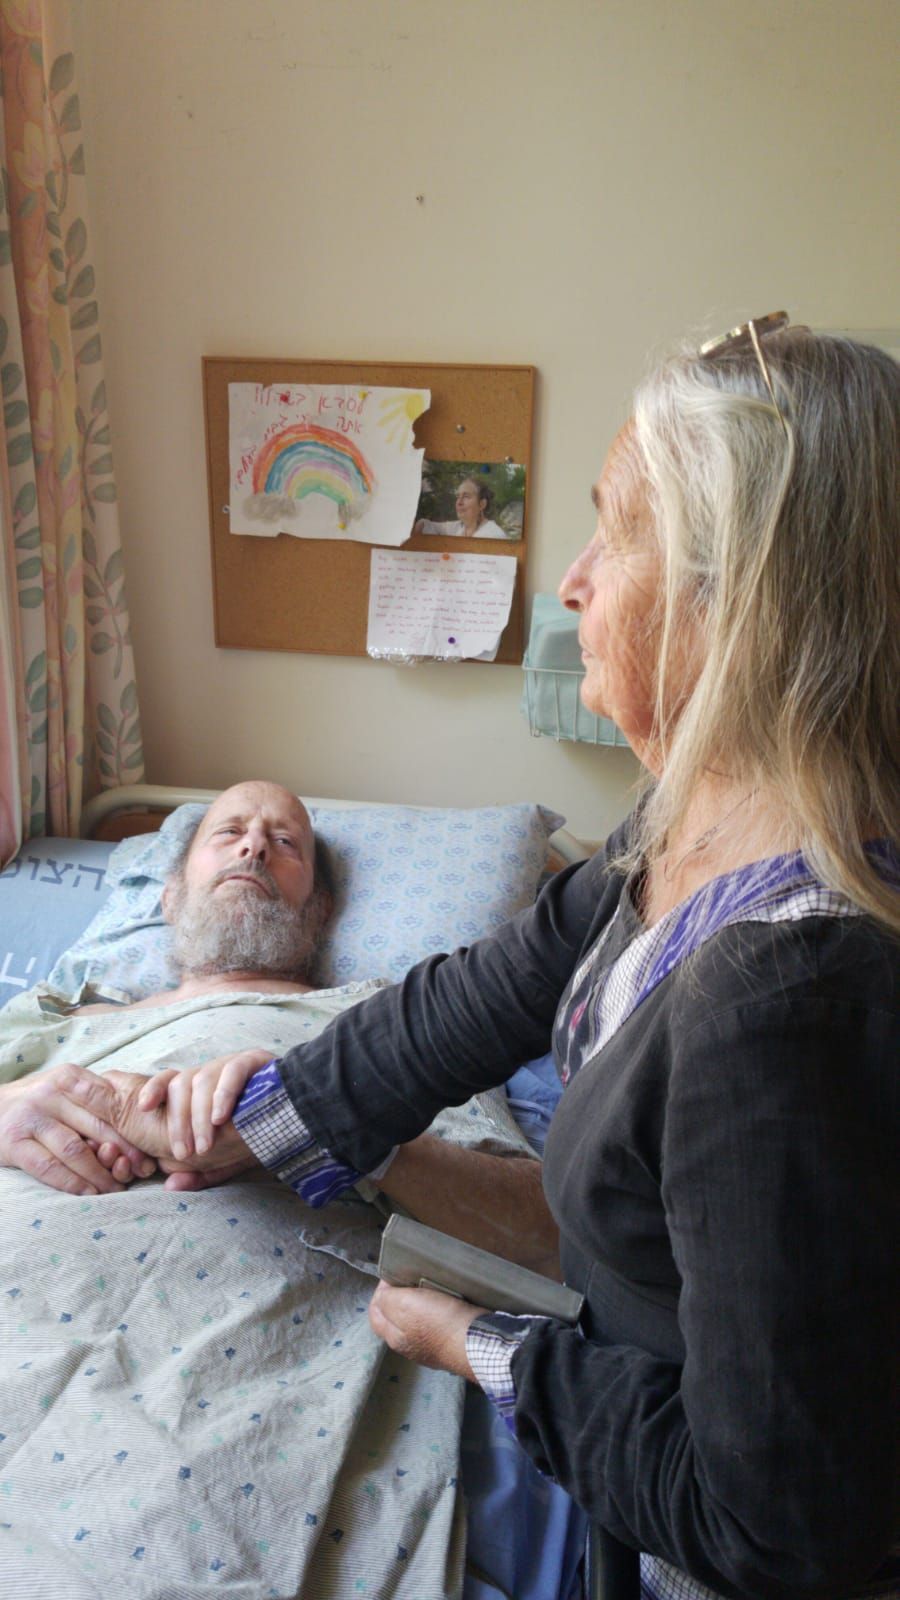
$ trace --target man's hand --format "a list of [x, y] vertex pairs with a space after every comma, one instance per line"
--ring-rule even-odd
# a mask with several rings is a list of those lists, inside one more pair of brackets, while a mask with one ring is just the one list
[[153, 1079], [143, 1075], [111, 1071], [105, 1074], [103, 1081], [112, 1086], [116, 1095], [115, 1125], [126, 1137], [157, 1158], [160, 1169], [168, 1175], [166, 1188], [179, 1190], [200, 1189], [220, 1184], [243, 1172], [255, 1169], [260, 1164], [231, 1123], [219, 1129], [212, 1149], [204, 1154], [194, 1154], [180, 1161], [174, 1159], [171, 1148], [165, 1103], [153, 1109], [144, 1109], [141, 1103], [141, 1090]]
[[[115, 1180], [117, 1172], [126, 1182], [132, 1175], [149, 1176], [155, 1169], [155, 1162], [117, 1130], [116, 1117], [118, 1097], [106, 1078], [71, 1064], [64, 1064], [0, 1087], [0, 1165], [21, 1169], [48, 1186], [77, 1195], [119, 1192], [124, 1184]], [[120, 1152], [110, 1171], [99, 1161], [93, 1145], [114, 1144]]]

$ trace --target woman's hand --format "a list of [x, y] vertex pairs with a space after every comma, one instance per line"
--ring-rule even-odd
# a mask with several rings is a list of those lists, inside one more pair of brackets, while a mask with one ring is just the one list
[[160, 1170], [169, 1175], [165, 1186], [169, 1189], [195, 1190], [218, 1185], [244, 1172], [257, 1168], [260, 1164], [232, 1124], [222, 1128], [216, 1139], [215, 1148], [203, 1155], [195, 1154], [180, 1161], [172, 1157], [165, 1107], [145, 1110], [141, 1103], [141, 1093], [150, 1080], [146, 1076], [113, 1070], [104, 1074], [104, 1081], [112, 1086], [116, 1095], [115, 1125], [126, 1137], [157, 1157]]
[[[67, 1063], [0, 1087], [0, 1165], [22, 1169], [46, 1185], [65, 1192], [82, 1195], [116, 1192], [134, 1176], [148, 1177], [155, 1169], [155, 1162], [117, 1130], [118, 1096], [104, 1077]], [[105, 1162], [98, 1158], [98, 1147], [108, 1155]]]
[[426, 1367], [446, 1370], [473, 1382], [477, 1381], [466, 1356], [466, 1336], [469, 1326], [486, 1309], [438, 1291], [422, 1288], [400, 1288], [391, 1286], [382, 1280], [378, 1285], [369, 1306], [369, 1319], [374, 1332], [399, 1354]]
[[217, 1130], [229, 1122], [236, 1104], [249, 1078], [273, 1059], [271, 1050], [251, 1049], [217, 1058], [193, 1068], [163, 1070], [146, 1081], [138, 1096], [138, 1106], [141, 1111], [153, 1111], [166, 1103], [167, 1129], [172, 1156], [180, 1162], [195, 1154], [203, 1156], [213, 1147]]

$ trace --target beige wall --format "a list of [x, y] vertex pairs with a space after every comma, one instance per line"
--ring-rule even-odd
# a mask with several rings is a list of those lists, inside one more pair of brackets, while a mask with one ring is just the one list
[[897, 169], [894, 65], [900, 8], [891, 0], [267, 0], [74, 0], [77, 53], [116, 462], [150, 780], [214, 785], [259, 772], [312, 792], [459, 804], [536, 797], [566, 811], [575, 830], [597, 838], [624, 812], [636, 769], [630, 754], [531, 740], [518, 711], [522, 674], [511, 667], [390, 667], [351, 659], [216, 650], [213, 644], [200, 368], [202, 353], [535, 363], [540, 374], [532, 512], [530, 590], [551, 588], [592, 527], [587, 490], [649, 355], [693, 326], [717, 331], [744, 316], [782, 306], [815, 325], [863, 328], [898, 324], [893, 177]]

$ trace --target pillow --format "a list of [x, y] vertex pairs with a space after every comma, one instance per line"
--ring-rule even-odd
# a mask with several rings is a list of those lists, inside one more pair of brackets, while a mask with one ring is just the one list
[[[336, 910], [321, 945], [317, 980], [328, 987], [378, 976], [397, 981], [423, 956], [456, 948], [492, 931], [533, 900], [547, 854], [549, 836], [564, 820], [544, 807], [521, 804], [478, 809], [426, 810], [403, 806], [377, 806], [343, 810], [321, 806], [309, 808], [316, 832], [331, 850], [336, 880]], [[169, 932], [162, 918], [160, 896], [165, 879], [187, 835], [206, 810], [202, 805], [188, 804], [171, 813], [158, 833], [125, 840], [113, 851], [108, 872], [111, 894], [88, 928], [54, 967], [47, 982], [66, 1000], [75, 1000], [85, 986], [109, 999], [130, 1000], [176, 984]]]
[[0, 874], [0, 1006], [45, 977], [59, 957], [81, 933], [109, 894], [106, 869], [113, 848], [109, 843], [65, 838], [37, 838], [25, 841], [19, 854]]

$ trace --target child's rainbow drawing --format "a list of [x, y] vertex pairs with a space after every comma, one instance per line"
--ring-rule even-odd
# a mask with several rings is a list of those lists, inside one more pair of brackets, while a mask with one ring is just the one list
[[423, 450], [415, 446], [413, 426], [431, 401], [428, 391], [323, 384], [266, 386], [242, 383], [229, 384], [230, 532], [269, 536], [287, 532], [303, 539], [337, 538], [398, 546], [410, 536], [420, 492]]
[[312, 494], [321, 494], [332, 500], [342, 513], [353, 515], [374, 491], [375, 479], [367, 460], [353, 442], [330, 429], [304, 422], [286, 428], [266, 441], [255, 458], [252, 471], [253, 490], [257, 494], [283, 496], [299, 501]]

